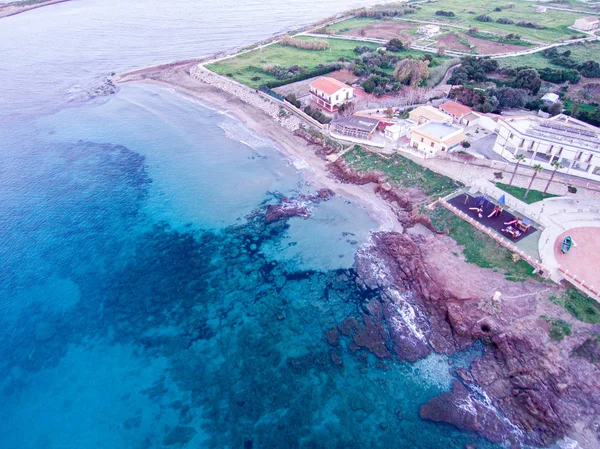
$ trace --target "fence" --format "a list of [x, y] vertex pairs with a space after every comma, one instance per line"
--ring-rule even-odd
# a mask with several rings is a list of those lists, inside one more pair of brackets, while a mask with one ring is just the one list
[[569, 270], [565, 270], [563, 267], [559, 266], [558, 269], [566, 279], [578, 289], [582, 291], [590, 297], [600, 303], [600, 289], [596, 287], [586, 285], [584, 280], [578, 278], [577, 275], [571, 274]]
[[543, 275], [547, 270], [541, 263], [519, 249], [511, 242], [500, 236], [494, 231], [478, 222], [466, 214], [450, 204], [444, 199], [437, 200], [442, 206], [470, 224], [496, 241], [514, 253], [518, 254], [520, 257], [533, 267], [539, 271], [540, 275]]

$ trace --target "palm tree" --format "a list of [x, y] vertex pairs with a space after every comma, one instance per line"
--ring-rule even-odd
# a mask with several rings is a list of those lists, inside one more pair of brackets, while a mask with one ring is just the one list
[[559, 159], [554, 159], [551, 164], [554, 168], [554, 170], [551, 175], [545, 188], [543, 194], [546, 195], [548, 189], [552, 181], [555, 174], [558, 169], [562, 168], [562, 166]]
[[539, 172], [540, 172], [544, 169], [543, 168], [540, 164], [537, 164], [531, 167], [534, 171], [531, 180], [527, 189], [527, 190], [524, 195], [524, 199], [526, 199], [533, 183], [535, 178]]
[[516, 161], [516, 165], [510, 180], [508, 187], [511, 187], [513, 181], [518, 168], [521, 162], [525, 159], [525, 155], [521, 154], [519, 154], [515, 156]]

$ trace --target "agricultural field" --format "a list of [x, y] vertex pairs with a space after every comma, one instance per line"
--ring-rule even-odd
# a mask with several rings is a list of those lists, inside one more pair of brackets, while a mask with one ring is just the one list
[[[413, 14], [407, 15], [399, 20], [427, 20], [465, 28], [477, 27], [479, 30], [492, 32], [504, 35], [512, 33], [519, 34], [522, 38], [538, 42], [557, 42], [567, 40], [574, 36], [584, 38], [585, 34], [569, 29], [577, 18], [585, 17], [586, 14], [548, 9], [546, 13], [537, 13], [535, 9], [536, 3], [523, 0], [513, 0], [514, 8], [504, 8], [509, 2], [505, 0], [487, 0], [483, 1], [461, 0], [439, 0], [436, 1], [418, 4], [419, 9]], [[526, 28], [515, 25], [518, 20], [536, 21], [543, 29]], [[455, 13], [454, 17], [439, 16], [434, 13], [440, 10]], [[492, 22], [482, 22], [474, 19], [481, 15], [491, 16]], [[502, 24], [495, 21], [500, 18], [511, 19], [515, 24]], [[501, 11], [494, 11], [497, 7]]]
[[[543, 56], [541, 52], [532, 54], [506, 58], [500, 58], [498, 61], [501, 67], [510, 67], [514, 68], [523, 67], [529, 67], [537, 69], [542, 69], [547, 67], [557, 69], [562, 69], [563, 67], [551, 63], [549, 59]], [[571, 50], [571, 58], [581, 63], [591, 60], [597, 60], [600, 53], [600, 42], [596, 42], [586, 43], [581, 45], [577, 44], [563, 47], [559, 47], [559, 51]]]
[[395, 38], [403, 40], [409, 40], [414, 36], [419, 25], [408, 22], [402, 22], [390, 19], [384, 20], [379, 20], [371, 18], [352, 18], [327, 27], [326, 31], [337, 34], [359, 37], [374, 38], [388, 40]]

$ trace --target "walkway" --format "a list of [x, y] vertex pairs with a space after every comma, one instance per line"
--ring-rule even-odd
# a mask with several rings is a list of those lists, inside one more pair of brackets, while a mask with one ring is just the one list
[[[556, 239], [554, 246], [554, 251], [556, 259], [563, 269], [575, 277], [575, 286], [580, 281], [588, 288], [597, 292], [600, 292], [600, 271], [598, 267], [600, 263], [600, 227], [582, 227], [580, 228], [574, 228], [564, 232]], [[563, 240], [567, 235], [571, 237], [576, 245], [566, 254], [561, 253], [561, 244]]]

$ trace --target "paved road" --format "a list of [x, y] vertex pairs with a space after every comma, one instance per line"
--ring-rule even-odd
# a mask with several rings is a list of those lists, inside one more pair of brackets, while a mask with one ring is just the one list
[[482, 155], [487, 159], [506, 162], [501, 156], [493, 151], [493, 147], [497, 137], [497, 134], [493, 133], [476, 141], [471, 143], [471, 147], [468, 149]]

